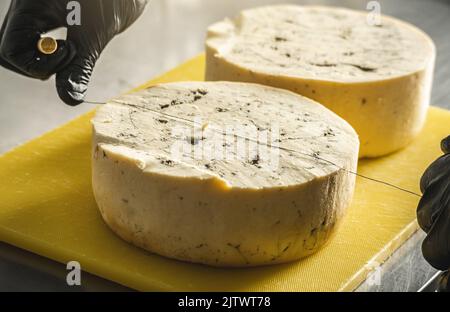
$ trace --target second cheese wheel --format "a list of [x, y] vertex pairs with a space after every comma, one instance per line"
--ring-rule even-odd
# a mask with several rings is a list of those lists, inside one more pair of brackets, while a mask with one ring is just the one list
[[361, 12], [341, 8], [283, 5], [244, 10], [236, 20], [225, 20], [210, 26], [206, 43], [207, 59], [206, 79], [253, 82], [287, 89], [316, 100], [326, 106], [345, 119], [355, 128], [361, 140], [360, 157], [373, 157], [383, 155], [404, 147], [416, 136], [423, 126], [430, 98], [435, 52], [434, 44], [428, 36], [413, 26], [390, 17], [381, 16], [379, 22], [367, 12]]
[[172, 258], [218, 266], [251, 266], [285, 262], [295, 260], [317, 251], [329, 238], [338, 226], [353, 195], [355, 175], [348, 173], [356, 170], [359, 142], [356, 133], [348, 123], [318, 103], [288, 91], [254, 84], [223, 82], [189, 82], [158, 85], [137, 93], [123, 96], [99, 108], [93, 122], [93, 188], [95, 197], [104, 220], [118, 234], [126, 240], [147, 250]]

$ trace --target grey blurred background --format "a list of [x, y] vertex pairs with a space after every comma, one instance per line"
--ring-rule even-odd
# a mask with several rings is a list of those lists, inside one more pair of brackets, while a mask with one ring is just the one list
[[[363, 0], [321, 0], [317, 1], [259, 0], [149, 0], [149, 4], [144, 15], [127, 31], [112, 41], [101, 57], [95, 70], [87, 98], [96, 101], [103, 101], [126, 91], [167, 70], [203, 51], [205, 32], [208, 25], [227, 16], [235, 16], [241, 9], [268, 4], [285, 3], [333, 5], [365, 10], [368, 2]], [[93, 108], [90, 104], [83, 104], [75, 108], [64, 105], [57, 97], [53, 79], [43, 82], [25, 78], [0, 68], [0, 154], [45, 132]], [[450, 108], [450, 0], [386, 0], [380, 1], [382, 13], [394, 16], [410, 22], [428, 33], [436, 43], [438, 56], [436, 67], [432, 101], [433, 105]], [[66, 290], [64, 275], [65, 270], [64, 266], [0, 243], [0, 290]], [[396, 290], [414, 290], [420, 284], [420, 280], [410, 279], [414, 272], [419, 271], [418, 266], [422, 266], [422, 281], [434, 272], [424, 262], [418, 249], [421, 239], [416, 237], [413, 246], [417, 257], [409, 257], [407, 268], [397, 271], [405, 271], [403, 275], [395, 274]], [[87, 289], [93, 290], [104, 289], [105, 282], [94, 279]], [[0, 22], [7, 11], [10, 1], [0, 0]], [[383, 290], [390, 290], [389, 280]], [[398, 267], [402, 263], [396, 262], [393, 267]], [[403, 284], [398, 284], [398, 280], [403, 280]], [[413, 255], [409, 248], [408, 254]]]

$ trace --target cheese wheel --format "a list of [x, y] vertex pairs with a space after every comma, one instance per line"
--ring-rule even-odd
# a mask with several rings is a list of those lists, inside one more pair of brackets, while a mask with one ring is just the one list
[[423, 126], [430, 98], [435, 54], [434, 44], [428, 36], [410, 24], [382, 15], [378, 24], [373, 13], [331, 7], [282, 5], [257, 8], [243, 11], [235, 20], [227, 19], [211, 26], [208, 30], [206, 45], [206, 79], [213, 81], [220, 80], [254, 82], [290, 90], [318, 101], [348, 121], [358, 133], [361, 142], [360, 157], [376, 157], [395, 151], [407, 145], [420, 131]]
[[349, 124], [329, 110], [316, 102], [288, 91], [254, 84], [226, 82], [184, 82], [158, 85], [137, 93], [122, 96], [99, 108], [93, 121], [93, 190], [102, 216], [111, 229], [127, 241], [152, 252], [172, 258], [217, 266], [253, 266], [292, 261], [313, 253], [325, 243], [336, 228], [352, 198], [355, 176], [350, 173], [356, 171], [359, 143], [356, 133]]

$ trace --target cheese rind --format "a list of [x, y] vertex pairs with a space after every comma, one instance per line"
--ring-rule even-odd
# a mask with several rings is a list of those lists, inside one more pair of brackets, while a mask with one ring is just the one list
[[243, 11], [234, 21], [228, 19], [210, 26], [206, 42], [206, 80], [215, 81], [226, 80], [258, 83], [290, 90], [318, 101], [348, 121], [358, 133], [361, 142], [360, 157], [374, 157], [387, 154], [406, 146], [422, 128], [430, 98], [435, 55], [435, 46], [428, 36], [413, 26], [389, 17], [381, 16], [381, 25], [369, 25], [367, 12], [360, 12], [346, 9], [326, 7], [282, 5], [257, 8]]
[[[349, 124], [318, 103], [285, 90], [251, 84], [224, 82], [209, 83], [193, 82], [158, 85], [137, 93], [123, 96], [99, 108], [93, 122], [93, 191], [102, 216], [111, 229], [127, 241], [152, 252], [172, 258], [217, 266], [253, 266], [292, 261], [314, 253], [326, 242], [335, 230], [352, 198], [355, 176], [349, 173], [356, 170], [359, 142], [356, 134]], [[194, 130], [202, 129], [201, 140], [203, 144], [228, 142], [229, 133], [215, 131], [229, 125], [257, 125], [260, 131], [279, 129], [280, 137], [269, 146], [258, 140], [256, 154], [261, 153], [261, 144], [277, 156], [276, 165], [264, 166], [265, 157], [244, 159], [236, 157], [212, 158], [198, 157], [194, 154], [184, 154], [182, 160], [173, 154], [173, 146], [178, 143], [198, 146], [198, 141], [181, 136], [174, 130], [181, 126]], [[204, 120], [200, 125], [195, 124], [196, 116]], [[237, 156], [238, 150], [231, 149], [230, 156]], [[274, 123], [279, 123], [279, 128], [270, 128]]]

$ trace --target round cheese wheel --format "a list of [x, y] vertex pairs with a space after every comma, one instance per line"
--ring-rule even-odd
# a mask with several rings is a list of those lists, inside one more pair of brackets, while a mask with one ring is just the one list
[[244, 10], [235, 20], [226, 19], [209, 27], [206, 45], [206, 55], [207, 59], [206, 80], [220, 80], [254, 82], [290, 90], [318, 101], [348, 121], [360, 136], [360, 157], [374, 157], [384, 155], [404, 147], [416, 136], [423, 126], [430, 98], [435, 54], [434, 44], [428, 36], [410, 24], [385, 16], [380, 16], [379, 24], [374, 13], [327, 7], [283, 5]]
[[122, 96], [99, 108], [93, 121], [93, 190], [102, 216], [111, 229], [127, 241], [152, 252], [172, 258], [217, 266], [253, 266], [292, 261], [313, 253], [325, 243], [336, 228], [352, 198], [355, 176], [348, 171], [356, 171], [359, 143], [356, 133], [348, 123], [323, 106], [311, 100], [288, 91], [254, 84], [226, 82], [184, 82], [158, 85], [137, 93]]

